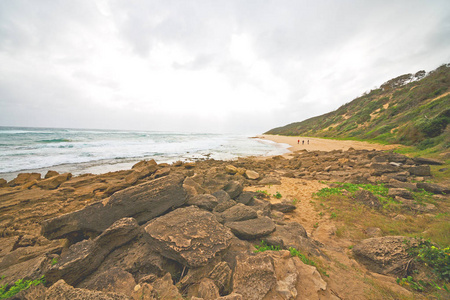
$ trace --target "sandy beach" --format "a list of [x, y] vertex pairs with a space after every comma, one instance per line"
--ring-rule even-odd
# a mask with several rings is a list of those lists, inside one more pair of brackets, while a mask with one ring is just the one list
[[278, 143], [282, 143], [292, 145], [287, 149], [293, 152], [300, 150], [317, 151], [324, 151], [341, 150], [345, 151], [352, 147], [357, 150], [389, 150], [393, 149], [397, 147], [397, 145], [386, 145], [364, 142], [358, 141], [325, 139], [317, 138], [294, 136], [266, 135], [258, 135], [257, 138], [270, 140]]

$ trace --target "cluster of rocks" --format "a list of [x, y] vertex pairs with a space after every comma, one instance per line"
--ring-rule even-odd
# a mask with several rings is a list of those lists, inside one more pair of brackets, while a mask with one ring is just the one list
[[[34, 279], [44, 275], [49, 287], [36, 286], [18, 295], [19, 299], [184, 299], [297, 299], [300, 293], [336, 299], [327, 288], [327, 284], [314, 267], [306, 265], [285, 250], [254, 253], [254, 244], [264, 240], [270, 245], [277, 245], [284, 249], [295, 248], [306, 255], [326, 257], [321, 250], [321, 245], [309, 237], [300, 223], [283, 221], [283, 214], [296, 209], [292, 202], [271, 203], [243, 189], [249, 185], [267, 185], [280, 184], [280, 177], [285, 177], [358, 183], [384, 182], [389, 186], [391, 195], [417, 211], [434, 210], [412, 201], [410, 190], [423, 189], [438, 194], [449, 194], [450, 188], [424, 182], [431, 176], [429, 164], [440, 164], [434, 160], [413, 159], [394, 153], [350, 149], [345, 151], [293, 153], [290, 159], [278, 156], [264, 161], [246, 158], [233, 162], [208, 160], [191, 163], [157, 164], [153, 161], [142, 161], [129, 170], [99, 175], [89, 174], [72, 178], [71, 174], [61, 174], [50, 172], [42, 180], [39, 174], [21, 174], [10, 182], [0, 182], [0, 207], [1, 219], [0, 274], [6, 276], [3, 282], [10, 284], [19, 279]], [[407, 270], [403, 248], [397, 251], [400, 262], [392, 263], [378, 260], [377, 251], [372, 257], [370, 252], [377, 247], [377, 239], [354, 247], [354, 255], [372, 271], [384, 274], [398, 274]], [[356, 199], [376, 208], [379, 204], [374, 196], [361, 191]], [[383, 242], [381, 248], [398, 247], [398, 240]], [[392, 269], [383, 268], [392, 265]]]
[[[116, 192], [107, 198], [91, 203], [83, 209], [42, 221], [42, 238], [47, 244], [43, 245], [23, 243], [24, 236], [16, 241], [10, 252], [3, 257], [0, 269], [8, 284], [20, 278], [38, 278], [44, 274], [49, 288], [35, 287], [19, 294], [22, 299], [45, 299], [59, 294], [62, 299], [71, 299], [74, 295], [91, 299], [180, 299], [184, 296], [193, 299], [268, 299], [276, 298], [295, 299], [301, 276], [306, 276], [316, 283], [307, 288], [316, 292], [326, 290], [326, 284], [314, 267], [305, 265], [296, 257], [291, 257], [288, 251], [255, 254], [253, 245], [262, 239], [285, 248], [294, 247], [308, 255], [319, 255], [321, 251], [300, 224], [275, 221], [271, 218], [273, 210], [278, 216], [296, 208], [289, 202], [273, 205], [269, 201], [257, 199], [253, 192], [244, 192], [242, 184], [237, 181], [229, 181], [213, 194], [192, 194], [188, 183], [194, 180], [196, 175], [188, 177], [174, 171], [173, 174], [162, 176]], [[203, 185], [203, 190], [216, 186], [216, 182]], [[66, 244], [58, 243], [63, 238]]]

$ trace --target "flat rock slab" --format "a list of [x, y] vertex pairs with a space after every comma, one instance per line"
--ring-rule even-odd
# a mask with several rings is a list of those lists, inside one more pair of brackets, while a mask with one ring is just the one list
[[101, 201], [93, 203], [81, 210], [66, 214], [52, 219], [46, 220], [42, 223], [42, 234], [49, 239], [56, 239], [80, 235], [87, 233], [99, 234], [106, 229], [117, 220], [126, 217], [134, 217], [139, 224], [143, 224], [151, 219], [161, 215], [172, 208], [181, 206], [187, 201], [186, 192], [182, 186], [184, 176], [174, 175], [153, 180], [115, 193], [105, 203]]
[[152, 246], [162, 255], [189, 267], [199, 267], [205, 265], [219, 252], [223, 251], [228, 247], [233, 236], [229, 229], [220, 224], [212, 213], [205, 211], [193, 206], [185, 208], [180, 208], [165, 215], [155, 219], [149, 222], [145, 229], [150, 238]]
[[[373, 238], [367, 239], [354, 246], [353, 253], [358, 262], [359, 262], [366, 266], [370, 271], [386, 275], [394, 275], [400, 277], [400, 278], [406, 275], [408, 266], [412, 258], [407, 252], [408, 247], [417, 246], [418, 242], [415, 240], [407, 237], [399, 236], [386, 236], [388, 237]], [[409, 246], [404, 242], [409, 240]]]
[[238, 238], [246, 240], [251, 240], [268, 235], [275, 231], [276, 227], [274, 223], [270, 218], [266, 217], [261, 217], [263, 218], [259, 218], [242, 221], [225, 223], [225, 226], [229, 227], [231, 230]]
[[221, 217], [223, 218], [224, 222], [243, 221], [257, 218], [257, 213], [254, 209], [247, 206], [241, 203], [235, 205], [221, 213]]
[[71, 246], [62, 256], [55, 265], [46, 272], [45, 276], [48, 283], [54, 283], [60, 279], [64, 279], [67, 284], [74, 285], [79, 283], [98, 268], [108, 254], [118, 247], [128, 242], [137, 236], [139, 232], [139, 227], [136, 221], [132, 218], [124, 218], [117, 221], [99, 236], [93, 240], [84, 240]]

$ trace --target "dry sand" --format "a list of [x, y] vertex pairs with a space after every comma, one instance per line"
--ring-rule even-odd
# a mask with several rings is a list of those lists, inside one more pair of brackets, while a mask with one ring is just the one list
[[393, 149], [397, 147], [397, 145], [385, 145], [365, 142], [345, 140], [337, 140], [316, 138], [295, 136], [266, 135], [258, 135], [257, 138], [270, 140], [279, 143], [284, 143], [292, 146], [288, 149], [293, 152], [300, 150], [316, 151], [318, 150], [322, 151], [343, 150], [343, 151], [347, 150], [351, 147], [357, 150], [365, 149], [370, 150], [374, 149], [377, 150], [388, 150]]

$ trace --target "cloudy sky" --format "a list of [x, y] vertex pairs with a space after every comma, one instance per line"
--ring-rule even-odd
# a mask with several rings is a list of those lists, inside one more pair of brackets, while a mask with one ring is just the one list
[[0, 126], [22, 126], [153, 130], [201, 132], [261, 133], [275, 127], [302, 120], [331, 111], [391, 78], [423, 69], [429, 71], [444, 63], [450, 63], [450, 0], [412, 1], [345, 1], [339, 0], [319, 1], [211, 0], [207, 1], [89, 0], [1, 0], [0, 5]]

